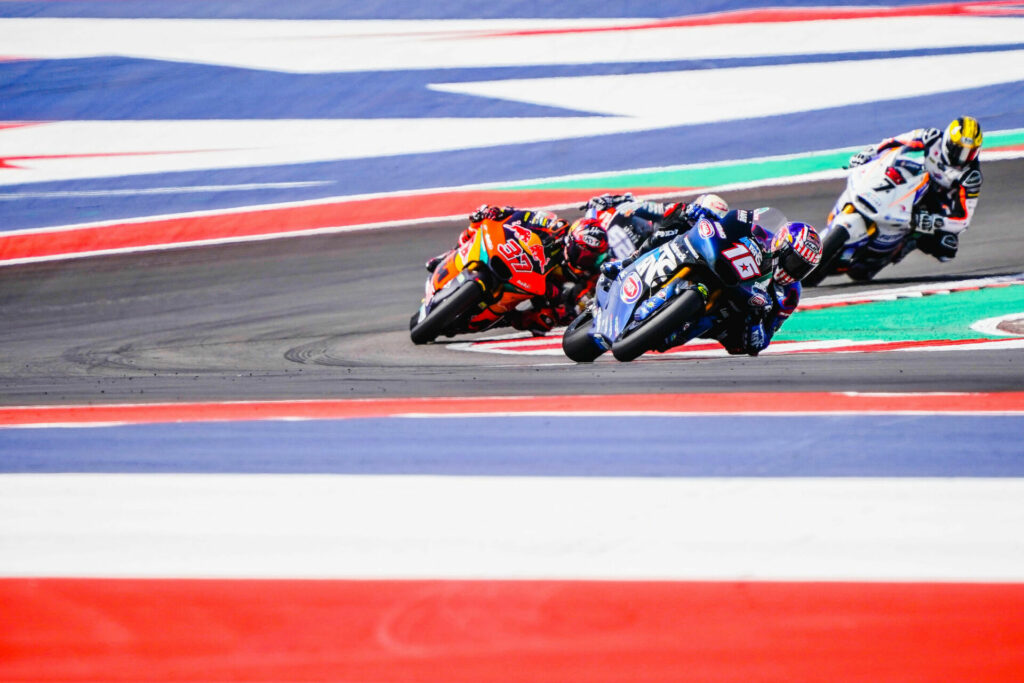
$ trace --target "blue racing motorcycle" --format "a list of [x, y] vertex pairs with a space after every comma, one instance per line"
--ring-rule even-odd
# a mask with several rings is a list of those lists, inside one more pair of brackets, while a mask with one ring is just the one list
[[[737, 297], [744, 297], [752, 305], [764, 305], [771, 300], [768, 290], [772, 275], [772, 257], [739, 221], [730, 221], [728, 215], [721, 222], [702, 216], [688, 232], [642, 255], [625, 267], [612, 279], [602, 275], [597, 284], [595, 301], [568, 326], [562, 340], [563, 352], [575, 362], [592, 362], [609, 349], [618, 361], [628, 362], [651, 350], [664, 351], [701, 336], [713, 336], [730, 315], [738, 313]], [[776, 209], [759, 209], [753, 212], [753, 222], [771, 233], [786, 224], [786, 217]]]

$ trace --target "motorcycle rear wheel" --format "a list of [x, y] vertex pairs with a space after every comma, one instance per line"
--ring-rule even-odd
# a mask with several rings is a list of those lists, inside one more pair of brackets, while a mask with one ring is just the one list
[[847, 229], [841, 226], [837, 226], [828, 232], [822, 244], [822, 256], [818, 265], [801, 281], [803, 286], [810, 287], [817, 286], [826, 277], [830, 274], [835, 261], [849, 238], [849, 233]]
[[665, 306], [663, 310], [658, 312], [644, 325], [636, 329], [629, 335], [614, 342], [612, 346], [612, 353], [617, 360], [624, 362], [632, 361], [646, 352], [662, 345], [669, 336], [688, 322], [697, 318], [704, 310], [705, 302], [700, 293], [694, 290], [687, 290], [679, 297]]
[[591, 363], [604, 353], [605, 349], [599, 346], [590, 335], [590, 329], [593, 319], [592, 311], [588, 309], [575, 318], [563, 334], [562, 343], [563, 350], [567, 357], [578, 363]]
[[462, 316], [475, 307], [479, 307], [484, 300], [484, 290], [477, 280], [469, 280], [463, 284], [443, 301], [430, 311], [422, 321], [411, 327], [410, 336], [413, 343], [419, 345], [433, 341], [443, 332], [450, 327]]

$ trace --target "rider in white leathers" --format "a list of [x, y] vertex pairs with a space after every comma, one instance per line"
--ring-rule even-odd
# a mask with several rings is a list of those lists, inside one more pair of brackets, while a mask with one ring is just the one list
[[978, 155], [983, 139], [980, 125], [973, 117], [963, 116], [951, 122], [944, 131], [934, 128], [919, 128], [870, 146], [851, 157], [849, 164], [851, 168], [870, 161], [886, 150], [899, 147], [923, 151], [925, 167], [929, 174], [929, 191], [914, 216], [915, 235], [905, 245], [896, 261], [915, 247], [943, 262], [955, 257], [959, 244], [958, 234], [967, 229], [975, 212], [983, 180]]

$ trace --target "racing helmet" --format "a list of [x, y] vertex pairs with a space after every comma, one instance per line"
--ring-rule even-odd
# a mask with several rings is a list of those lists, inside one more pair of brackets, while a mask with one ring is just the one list
[[774, 235], [771, 244], [772, 253], [775, 259], [773, 276], [776, 283], [783, 285], [791, 284], [804, 278], [815, 268], [821, 259], [822, 247], [820, 238], [813, 226], [800, 222], [789, 222]]
[[982, 142], [982, 133], [979, 123], [972, 117], [960, 117], [949, 124], [938, 139], [927, 148], [924, 162], [932, 184], [947, 190], [960, 180], [967, 165], [977, 158]]
[[721, 220], [728, 213], [729, 209], [728, 203], [718, 195], [711, 193], [707, 193], [698, 196], [694, 201], [693, 205], [697, 206], [714, 215], [717, 219]]
[[571, 225], [565, 238], [564, 255], [564, 261], [567, 268], [578, 277], [586, 278], [596, 273], [598, 268], [608, 255], [609, 246], [607, 234], [599, 219], [583, 217], [577, 220]]
[[977, 157], [983, 141], [983, 137], [980, 125], [976, 119], [968, 116], [964, 116], [952, 121], [942, 134], [940, 153], [943, 163], [958, 168], [963, 168]]

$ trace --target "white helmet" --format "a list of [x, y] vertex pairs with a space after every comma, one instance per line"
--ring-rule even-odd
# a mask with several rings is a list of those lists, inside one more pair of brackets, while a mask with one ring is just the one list
[[693, 204], [700, 207], [716, 216], [720, 220], [728, 213], [729, 207], [726, 201], [716, 194], [707, 193], [699, 196], [694, 200]]

